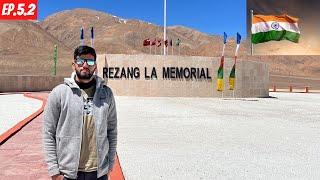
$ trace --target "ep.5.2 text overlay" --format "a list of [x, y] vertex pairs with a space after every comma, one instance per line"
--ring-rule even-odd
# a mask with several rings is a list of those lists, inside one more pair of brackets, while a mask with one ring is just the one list
[[37, 20], [38, 14], [38, 0], [0, 0], [0, 7], [1, 9], [0, 20]]

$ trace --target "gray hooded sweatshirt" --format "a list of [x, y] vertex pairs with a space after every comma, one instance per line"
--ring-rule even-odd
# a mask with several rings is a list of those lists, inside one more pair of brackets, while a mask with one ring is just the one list
[[[50, 176], [56, 175], [62, 173], [68, 178], [76, 179], [79, 165], [83, 123], [83, 99], [81, 96], [81, 91], [74, 79], [76, 73], [72, 73], [71, 78], [65, 78], [64, 83], [57, 86], [52, 90], [48, 97], [44, 111], [43, 122], [43, 146], [45, 157], [47, 163]], [[112, 92], [110, 88], [104, 85], [103, 79], [97, 76], [93, 76], [96, 78], [96, 91], [93, 98], [93, 117], [95, 121], [96, 142], [98, 163], [97, 174], [98, 178], [107, 174], [109, 170], [113, 167], [116, 150], [117, 140], [117, 118], [115, 100]]]

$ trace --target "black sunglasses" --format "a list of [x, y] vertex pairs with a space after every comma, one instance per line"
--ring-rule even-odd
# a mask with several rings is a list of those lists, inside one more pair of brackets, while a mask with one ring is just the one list
[[91, 58], [88, 59], [82, 58], [78, 56], [75, 61], [75, 63], [79, 66], [83, 66], [83, 65], [86, 61], [89, 66], [94, 66], [96, 63], [95, 59], [89, 59]]

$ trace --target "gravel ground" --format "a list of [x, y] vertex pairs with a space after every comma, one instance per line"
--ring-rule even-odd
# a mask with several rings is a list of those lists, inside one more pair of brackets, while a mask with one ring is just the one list
[[214, 98], [172, 98], [140, 97], [116, 97], [119, 130], [118, 149], [119, 158], [125, 176], [127, 180], [188, 179], [291, 179], [320, 179], [320, 94], [286, 93], [269, 93], [273, 98], [220, 99]]

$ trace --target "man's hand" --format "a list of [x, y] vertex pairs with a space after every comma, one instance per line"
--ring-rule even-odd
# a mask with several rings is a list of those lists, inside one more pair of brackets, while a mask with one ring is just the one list
[[50, 178], [53, 180], [64, 180], [64, 176], [62, 175], [55, 175]]

